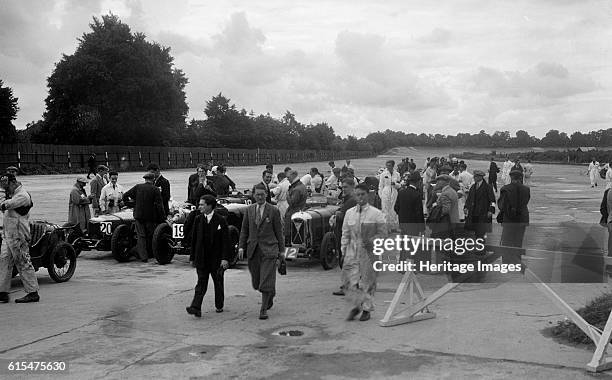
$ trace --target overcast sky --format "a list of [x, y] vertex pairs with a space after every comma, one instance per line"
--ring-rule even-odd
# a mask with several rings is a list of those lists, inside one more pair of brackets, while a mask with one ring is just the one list
[[189, 79], [186, 89], [190, 118], [203, 118], [204, 104], [220, 91], [241, 108], [280, 117], [288, 109], [304, 123], [328, 122], [338, 134], [364, 136], [371, 131], [390, 129], [408, 132], [453, 134], [469, 132], [524, 129], [539, 137], [552, 128], [568, 132], [612, 128], [612, 1], [567, 0], [475, 0], [399, 0], [373, 1], [339, 0], [192, 1], [144, 0], [62, 1], [0, 0], [0, 79], [13, 88], [21, 109], [16, 124], [19, 129], [43, 116], [47, 79], [61, 55], [74, 53], [78, 37], [89, 30], [91, 18], [111, 11], [137, 31], [144, 32], [149, 39], [171, 47], [176, 67], [184, 71]]

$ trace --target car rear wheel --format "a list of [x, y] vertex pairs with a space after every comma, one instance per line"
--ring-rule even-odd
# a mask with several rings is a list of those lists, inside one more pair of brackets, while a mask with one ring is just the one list
[[322, 266], [325, 270], [329, 270], [335, 267], [338, 263], [338, 255], [336, 245], [335, 236], [333, 232], [327, 232], [324, 236], [321, 245], [319, 253], [320, 258]]
[[169, 263], [172, 261], [174, 254], [171, 248], [172, 242], [172, 227], [167, 223], [163, 223], [158, 225], [154, 231], [152, 241], [152, 248], [154, 256], [160, 265], [164, 265]]
[[238, 250], [239, 238], [240, 234], [238, 230], [235, 226], [230, 225], [228, 228], [229, 232], [231, 248], [231, 259], [229, 263], [229, 267], [233, 267], [237, 264], [238, 260]]
[[72, 245], [66, 242], [60, 242], [52, 251], [49, 257], [48, 272], [50, 277], [56, 282], [60, 283], [70, 280], [74, 273], [76, 268], [76, 264], [77, 256], [75, 250]]
[[128, 225], [120, 225], [113, 231], [111, 239], [111, 249], [113, 257], [119, 262], [126, 262], [130, 260], [131, 254], [132, 244], [132, 240], [130, 228]]

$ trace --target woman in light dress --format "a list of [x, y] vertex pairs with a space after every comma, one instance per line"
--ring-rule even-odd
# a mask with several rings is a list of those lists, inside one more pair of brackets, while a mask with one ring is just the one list
[[401, 177], [398, 171], [394, 170], [395, 164], [393, 160], [386, 161], [386, 169], [379, 175], [379, 196], [381, 199], [381, 210], [384, 214], [388, 230], [390, 231], [399, 229], [398, 216], [395, 211], [394, 208], [400, 186]]

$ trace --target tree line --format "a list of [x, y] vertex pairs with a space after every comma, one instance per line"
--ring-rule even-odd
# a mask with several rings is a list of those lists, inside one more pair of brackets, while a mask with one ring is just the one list
[[12, 123], [18, 112], [18, 99], [13, 96], [13, 91], [0, 80], [0, 143], [23, 142], [55, 144], [100, 145], [200, 146], [209, 147], [373, 151], [380, 153], [397, 146], [429, 146], [433, 147], [464, 146], [484, 147], [589, 146], [612, 146], [612, 128], [586, 133], [574, 132], [571, 136], [553, 129], [540, 139], [521, 129], [513, 136], [507, 131], [497, 131], [491, 135], [482, 130], [478, 134], [462, 133], [454, 135], [408, 133], [389, 130], [371, 133], [361, 139], [354, 136], [341, 137], [325, 122], [303, 124], [289, 111], [279, 118], [237, 108], [229, 98], [220, 93], [204, 103], [206, 119], [186, 121], [188, 110], [184, 88], [189, 81], [184, 72], [174, 66], [170, 48], [147, 40], [144, 34], [133, 31], [115, 15], [110, 14], [94, 19], [90, 25], [91, 31], [83, 34], [75, 52], [69, 55], [64, 54], [47, 80], [48, 94], [45, 100], [46, 109], [41, 120], [29, 123], [26, 129], [17, 131]]

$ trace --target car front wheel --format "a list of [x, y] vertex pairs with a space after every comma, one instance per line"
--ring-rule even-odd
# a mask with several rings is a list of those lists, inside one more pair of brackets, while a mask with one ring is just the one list
[[129, 225], [120, 225], [113, 231], [111, 239], [111, 249], [113, 257], [119, 262], [126, 262], [130, 260], [131, 254], [131, 250], [133, 247], [131, 233]]
[[324, 236], [321, 244], [319, 256], [320, 256], [321, 263], [324, 269], [327, 270], [333, 269], [338, 263], [338, 255], [336, 245], [335, 236], [333, 232], [327, 232]]
[[49, 257], [49, 264], [47, 269], [50, 277], [56, 282], [60, 283], [68, 281], [73, 275], [76, 269], [77, 256], [75, 250], [72, 245], [66, 242], [60, 242], [52, 251]]
[[174, 254], [171, 247], [172, 243], [172, 227], [167, 223], [163, 223], [158, 225], [154, 231], [152, 241], [152, 248], [154, 256], [160, 265], [164, 265], [169, 263], [172, 261]]

